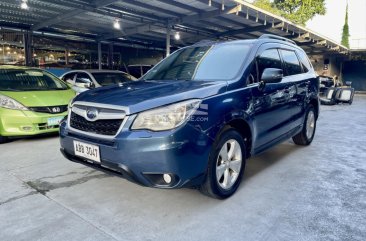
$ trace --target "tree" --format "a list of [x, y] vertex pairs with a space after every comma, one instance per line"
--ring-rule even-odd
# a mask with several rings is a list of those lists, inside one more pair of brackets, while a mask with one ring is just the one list
[[[272, 0], [274, 1], [266, 0], [255, 0], [254, 3], [257, 6], [264, 9], [280, 15], [293, 22], [298, 24], [305, 25], [306, 22], [311, 19], [316, 15], [321, 14], [319, 15], [324, 15], [326, 12], [325, 4], [325, 0]], [[271, 11], [271, 9], [278, 11]]]
[[255, 0], [253, 3], [253, 4], [262, 9], [270, 12], [277, 15], [283, 15], [283, 12], [275, 7], [271, 1], [267, 0]]
[[341, 44], [347, 47], [348, 49], [349, 47], [349, 39], [350, 35], [349, 33], [348, 16], [348, 5], [347, 3], [346, 9], [345, 22], [343, 27], [342, 36]]

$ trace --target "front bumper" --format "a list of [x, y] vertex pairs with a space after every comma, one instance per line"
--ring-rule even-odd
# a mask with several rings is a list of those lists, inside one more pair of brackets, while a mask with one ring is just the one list
[[66, 116], [67, 112], [62, 113], [58, 114], [53, 114], [41, 113], [30, 111], [12, 110], [10, 109], [0, 108], [0, 135], [10, 137], [25, 136], [29, 136], [48, 133], [57, 132], [59, 128], [59, 124], [48, 126], [48, 118], [62, 117]]
[[[60, 127], [60, 135], [61, 151], [65, 157], [72, 161], [80, 163], [103, 171], [112, 172], [129, 180], [144, 186], [163, 188], [178, 188], [199, 185], [204, 179], [207, 168], [208, 159], [213, 140], [201, 131], [187, 124], [173, 131], [156, 132], [146, 131], [132, 131], [125, 129], [118, 134], [115, 138], [108, 140], [92, 137], [69, 131], [66, 127], [65, 121]], [[73, 142], [74, 140], [99, 146], [100, 150], [101, 163], [97, 163], [75, 156]], [[163, 174], [168, 174], [172, 177], [172, 181], [168, 184], [163, 181]]]

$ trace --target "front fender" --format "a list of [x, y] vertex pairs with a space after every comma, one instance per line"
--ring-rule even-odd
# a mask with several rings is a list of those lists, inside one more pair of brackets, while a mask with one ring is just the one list
[[[201, 106], [197, 113], [201, 114], [205, 118], [203, 122], [198, 122], [190, 121], [190, 124], [196, 128], [200, 129], [204, 133], [211, 139], [215, 141], [217, 137], [226, 125], [234, 121], [239, 120], [245, 122], [249, 127], [251, 132], [251, 136], [253, 136], [253, 107], [251, 89], [249, 88], [244, 88], [236, 90], [227, 92], [223, 94], [214, 96], [203, 100]], [[196, 118], [197, 116], [196, 114], [192, 115]]]

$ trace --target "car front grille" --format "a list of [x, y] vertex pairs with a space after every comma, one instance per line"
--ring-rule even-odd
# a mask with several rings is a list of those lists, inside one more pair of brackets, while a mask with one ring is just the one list
[[103, 135], [112, 136], [116, 135], [124, 119], [97, 120], [95, 121], [89, 121], [82, 116], [79, 115], [73, 112], [71, 112], [70, 119], [70, 126], [75, 129], [85, 132]]
[[34, 112], [46, 113], [55, 114], [63, 113], [63, 112], [67, 111], [67, 105], [63, 105], [59, 106], [54, 106], [36, 107], [28, 107], [28, 109]]

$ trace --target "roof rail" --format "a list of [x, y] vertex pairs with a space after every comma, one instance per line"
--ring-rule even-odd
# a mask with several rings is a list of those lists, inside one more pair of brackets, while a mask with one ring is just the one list
[[271, 34], [264, 34], [260, 36], [259, 39], [275, 39], [285, 41], [293, 44], [296, 45], [296, 43], [292, 40], [286, 38]]

